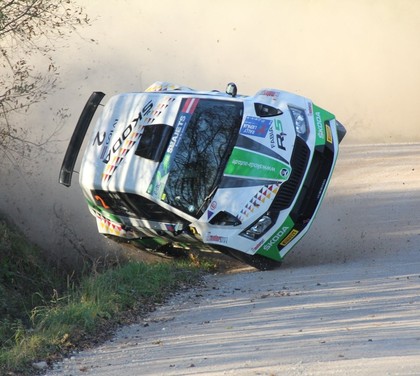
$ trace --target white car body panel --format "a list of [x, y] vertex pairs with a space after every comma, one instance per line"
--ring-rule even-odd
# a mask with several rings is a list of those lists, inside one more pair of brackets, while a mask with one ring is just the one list
[[[325, 193], [338, 153], [338, 144], [346, 132], [332, 114], [316, 106], [307, 98], [275, 89], [262, 89], [254, 96], [233, 96], [218, 92], [200, 92], [173, 84], [157, 82], [144, 92], [119, 94], [109, 99], [98, 118], [82, 160], [79, 182], [88, 201], [90, 210], [97, 220], [99, 232], [127, 239], [139, 239], [163, 237], [203, 242], [219, 249], [231, 249], [250, 256], [257, 255], [280, 261], [309, 229]], [[204, 176], [195, 176], [207, 173], [209, 179], [219, 179], [213, 191], [204, 199], [201, 185], [194, 186], [194, 181], [206, 181]], [[192, 158], [193, 150], [185, 146], [196, 147], [196, 158], [208, 158], [209, 171], [186, 167], [197, 161]], [[263, 216], [269, 217], [272, 223], [261, 234], [247, 231]], [[218, 123], [215, 115], [237, 130], [237, 134], [229, 135], [229, 130]], [[230, 113], [238, 115], [242, 116], [239, 124], [223, 116]], [[185, 194], [176, 187], [182, 183], [189, 190]], [[174, 170], [174, 166], [184, 166], [185, 171]], [[214, 171], [211, 167], [219, 164], [222, 170]], [[184, 197], [193, 199], [189, 206]], [[222, 219], [226, 212], [227, 222]]]

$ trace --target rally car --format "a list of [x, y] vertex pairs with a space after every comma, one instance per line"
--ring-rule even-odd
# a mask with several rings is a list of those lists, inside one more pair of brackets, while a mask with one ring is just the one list
[[[338, 154], [338, 146], [347, 131], [332, 115], [305, 97], [274, 89], [262, 89], [252, 96], [239, 95], [235, 83], [228, 84], [226, 91], [199, 91], [166, 82], [157, 82], [143, 92], [123, 93], [110, 98], [100, 113], [81, 162], [79, 181], [91, 213], [96, 219], [99, 233], [135, 243], [147, 249], [158, 249], [160, 245], [171, 243], [200, 243], [233, 256], [262, 269], [278, 264], [308, 230], [325, 194]], [[87, 102], [74, 131], [61, 168], [59, 182], [70, 187], [77, 156], [96, 110], [105, 95], [101, 92], [94, 92]]]

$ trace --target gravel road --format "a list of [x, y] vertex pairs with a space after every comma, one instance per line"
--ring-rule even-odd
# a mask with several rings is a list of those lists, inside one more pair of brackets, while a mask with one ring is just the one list
[[75, 375], [127, 376], [132, 375], [389, 375], [420, 375], [420, 144], [344, 146], [323, 205], [309, 233], [288, 256], [279, 270], [262, 272], [246, 267], [224, 274], [207, 276], [205, 286], [178, 294], [142, 321], [119, 330], [113, 339], [98, 347], [75, 354], [54, 366], [46, 376]]

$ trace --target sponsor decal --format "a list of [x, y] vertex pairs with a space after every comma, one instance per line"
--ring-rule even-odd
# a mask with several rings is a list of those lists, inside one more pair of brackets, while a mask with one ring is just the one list
[[279, 93], [278, 91], [270, 90], [262, 90], [260, 94], [271, 98], [277, 100], [279, 95]]
[[284, 226], [280, 228], [276, 233], [264, 246], [264, 250], [269, 250], [275, 245], [279, 243], [282, 238], [286, 233], [289, 229], [289, 227], [288, 226]]
[[275, 168], [272, 166], [265, 164], [258, 163], [250, 161], [243, 160], [237, 159], [233, 159], [231, 163], [234, 165], [242, 166], [243, 167], [247, 167], [248, 169], [263, 170], [269, 172], [275, 172]]
[[182, 109], [182, 112], [185, 113], [192, 115], [194, 112], [199, 102], [199, 99], [197, 98], [190, 98], [186, 100], [184, 105]]
[[214, 211], [217, 207], [217, 203], [216, 201], [212, 201], [210, 205], [210, 209]]
[[267, 201], [270, 203], [272, 202], [276, 195], [281, 184], [271, 184], [262, 187], [246, 204], [245, 207], [242, 208], [237, 216], [238, 219], [242, 222], [252, 214], [256, 208], [258, 208]]
[[209, 242], [215, 242], [223, 244], [227, 244], [228, 240], [228, 237], [216, 235], [210, 234], [212, 233], [207, 233], [206, 237], [206, 241]]
[[317, 200], [319, 200], [320, 199], [325, 187], [327, 183], [327, 179], [324, 179], [322, 183], [319, 191], [317, 195]]
[[175, 98], [171, 97], [164, 97], [154, 108], [149, 114], [149, 116], [143, 118], [143, 123], [149, 125], [154, 123], [165, 111], [169, 106], [171, 102], [175, 101]]
[[142, 109], [139, 114], [138, 119], [138, 123], [139, 123], [150, 113], [153, 108], [153, 103], [151, 99]]
[[97, 215], [98, 223], [98, 227], [100, 228], [100, 232], [103, 233], [107, 233], [119, 236], [123, 234], [123, 231], [122, 226], [111, 221], [100, 215]]
[[100, 159], [105, 163], [109, 162], [113, 153], [116, 153], [121, 146], [123, 142], [128, 136], [135, 126], [141, 131], [140, 121], [144, 124], [153, 124], [159, 116], [167, 109], [171, 102], [175, 101], [175, 97], [165, 97], [155, 106], [153, 106], [153, 102], [149, 101], [143, 108], [139, 114], [138, 118], [134, 119], [124, 131], [121, 137], [117, 140], [115, 142], [111, 150], [109, 150], [109, 145], [117, 123], [119, 119], [115, 119], [112, 125], [112, 129], [107, 133], [98, 131], [94, 139], [92, 146], [98, 145], [99, 146], [103, 145], [100, 155]]
[[105, 234], [109, 234], [128, 239], [132, 239], [137, 238], [137, 236], [131, 227], [130, 229], [124, 225], [119, 224], [111, 221], [103, 216], [99, 215], [100, 216], [96, 216], [98, 229], [100, 233]]
[[[113, 157], [119, 154], [120, 149], [124, 146], [123, 151], [123, 153], [126, 153], [127, 147], [129, 147], [132, 145], [126, 144], [126, 140], [132, 141], [131, 137], [130, 137], [133, 131], [136, 127], [137, 121], [137, 119], [134, 119], [131, 123], [127, 125], [127, 126], [122, 133], [117, 139], [114, 143], [112, 147], [108, 152], [103, 161], [106, 165], [111, 159], [111, 157]], [[135, 137], [139, 136], [136, 132]]]
[[284, 239], [289, 232], [294, 226], [294, 222], [289, 216], [283, 223], [275, 232], [264, 244], [257, 252], [264, 255], [277, 260], [281, 260], [280, 253], [278, 247], [279, 243]]
[[186, 115], [182, 115], [179, 120], [174, 132], [167, 150], [167, 153], [171, 154], [176, 146], [177, 146], [179, 136], [183, 130], [184, 127], [186, 123], [187, 118]]
[[277, 159], [251, 151], [235, 147], [233, 150], [225, 170], [225, 175], [240, 176], [252, 178], [269, 179], [283, 181], [289, 175], [285, 173], [286, 170], [290, 172], [291, 167], [285, 163]]
[[269, 136], [271, 149], [274, 149], [276, 145], [275, 144], [275, 137], [273, 127], [270, 127], [269, 132]]
[[261, 247], [265, 240], [263, 239], [265, 238], [262, 239], [255, 245], [250, 249], [255, 252], [256, 251]]
[[308, 104], [308, 115], [311, 116], [312, 116], [313, 112], [312, 103], [310, 102], [306, 103]]
[[325, 124], [326, 136], [327, 142], [332, 143], [332, 136], [331, 127], [327, 124]]
[[137, 131], [133, 131], [135, 122], [134, 121], [127, 126], [127, 127], [111, 148], [103, 161], [106, 165], [104, 172], [102, 175], [102, 180], [105, 182], [109, 181], [115, 171], [123, 161], [125, 157], [142, 135], [143, 131], [143, 127]]
[[239, 132], [244, 135], [260, 137], [265, 138], [272, 123], [272, 120], [267, 119], [263, 119], [256, 117], [251, 116], [247, 116]]
[[90, 208], [95, 218], [96, 216], [98, 229], [100, 233], [106, 233], [122, 237], [129, 238], [133, 238], [135, 235], [132, 229], [128, 228], [123, 224], [118, 222], [115, 216], [111, 216], [116, 219], [114, 220], [110, 219], [104, 216], [101, 212], [99, 208], [93, 206], [89, 203]]
[[283, 128], [281, 120], [277, 119], [275, 119], [274, 122], [274, 126], [276, 130], [282, 133], [283, 132]]
[[325, 139], [324, 130], [324, 125], [321, 116], [320, 112], [315, 112], [315, 118], [316, 130], [318, 139], [322, 139], [323, 140]]
[[316, 134], [316, 145], [325, 145], [326, 141], [332, 143], [331, 127], [329, 129], [329, 121], [335, 118], [333, 114], [330, 113], [315, 105], [313, 105], [314, 120], [316, 129], [315, 136]]
[[276, 135], [277, 147], [282, 150], [286, 151], [286, 148], [283, 143], [285, 139], [286, 134], [282, 132], [282, 133]]
[[164, 188], [169, 175], [169, 170], [173, 153], [176, 151], [183, 133], [193, 114], [200, 100], [196, 98], [189, 98], [183, 101], [182, 108], [177, 119], [174, 132], [171, 139], [162, 161], [157, 170], [147, 190], [148, 193], [159, 199], [164, 200]]
[[294, 229], [280, 242], [281, 247], [282, 246], [285, 246], [293, 240], [299, 232], [298, 230]]
[[[283, 132], [283, 129], [281, 121], [275, 118], [274, 123], [274, 127], [270, 128], [269, 134], [271, 149], [273, 149], [276, 147], [282, 150], [286, 151], [286, 147], [284, 146], [285, 136], [287, 136], [287, 134]], [[273, 132], [275, 128], [276, 132]]]
[[[153, 107], [153, 102], [149, 101], [141, 110], [137, 118], [132, 120], [125, 128], [110, 148], [103, 160], [106, 165], [102, 178], [103, 182], [108, 182], [117, 168], [121, 164], [125, 157], [142, 135], [143, 131], [143, 127], [139, 123], [145, 116], [149, 114]], [[117, 119], [112, 126], [115, 127]]]

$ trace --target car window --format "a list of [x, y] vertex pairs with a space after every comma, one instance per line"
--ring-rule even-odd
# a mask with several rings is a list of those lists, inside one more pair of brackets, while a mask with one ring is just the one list
[[[198, 218], [204, 213], [210, 197], [214, 192], [220, 179], [227, 161], [237, 137], [241, 123], [243, 110], [243, 105], [239, 102], [208, 99], [199, 99], [189, 121], [180, 138], [175, 152], [171, 159], [168, 178], [166, 183], [163, 197], [165, 202], [189, 214]], [[182, 116], [182, 110], [178, 116]]]

